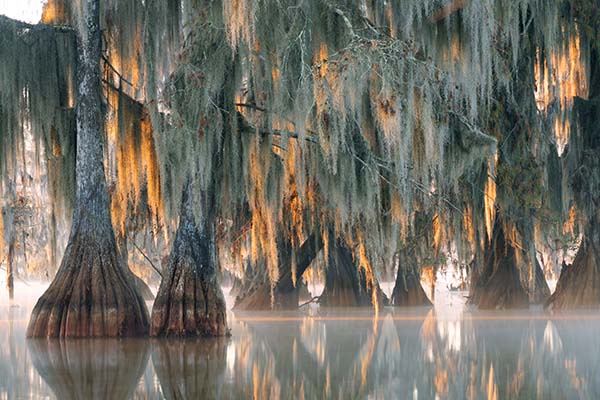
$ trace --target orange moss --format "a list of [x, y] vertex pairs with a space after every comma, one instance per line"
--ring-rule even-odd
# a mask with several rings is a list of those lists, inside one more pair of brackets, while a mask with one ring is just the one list
[[369, 259], [367, 255], [367, 251], [364, 242], [362, 233], [358, 229], [356, 230], [357, 242], [358, 255], [354, 256], [358, 258], [358, 267], [362, 269], [364, 272], [366, 280], [366, 288], [371, 291], [372, 295], [371, 301], [374, 308], [376, 315], [379, 310], [378, 288], [375, 277], [373, 268]]
[[64, 8], [64, 2], [55, 0], [47, 0], [43, 8], [41, 21], [45, 24], [53, 24], [58, 25], [67, 23], [66, 17], [66, 11]]
[[467, 205], [463, 214], [463, 229], [465, 230], [472, 253], [475, 249], [475, 228], [473, 222], [471, 206]]
[[[160, 226], [164, 219], [164, 206], [161, 190], [159, 168], [153, 135], [153, 131], [150, 117], [145, 110], [115, 90], [108, 88], [107, 94], [110, 110], [107, 117], [106, 130], [108, 143], [106, 165], [107, 179], [111, 188], [111, 213], [115, 230], [121, 234], [125, 233], [127, 220], [132, 217], [131, 212], [136, 213], [141, 210], [139, 205], [146, 200], [154, 233], [157, 234]], [[147, 197], [141, 198], [145, 188]]]
[[493, 226], [496, 214], [495, 203], [497, 194], [497, 190], [495, 178], [494, 174], [498, 160], [498, 154], [496, 153], [493, 163], [493, 165], [491, 159], [488, 164], [488, 177], [484, 189], [485, 223], [488, 241], [491, 241]]
[[568, 213], [568, 217], [566, 221], [564, 223], [562, 229], [563, 234], [567, 234], [574, 235], [575, 224], [577, 219], [577, 213], [578, 215], [577, 209], [575, 205], [572, 205], [569, 209]]
[[566, 45], [554, 47], [544, 61], [541, 60], [541, 52], [538, 48], [534, 71], [536, 82], [535, 95], [539, 111], [546, 111], [552, 103], [558, 101], [561, 112], [555, 117], [554, 126], [554, 133], [559, 156], [563, 152], [571, 134], [570, 123], [567, 118], [575, 97], [587, 98], [589, 90], [588, 86], [586, 65], [582, 60], [582, 49], [579, 31], [577, 29], [575, 34], [567, 41]]

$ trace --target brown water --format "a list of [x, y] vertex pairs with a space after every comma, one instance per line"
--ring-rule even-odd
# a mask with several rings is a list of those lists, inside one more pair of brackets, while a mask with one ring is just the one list
[[515, 313], [486, 313], [463, 310], [460, 305], [433, 310], [383, 311], [377, 316], [369, 312], [354, 310], [321, 311], [313, 309], [295, 313], [229, 313], [232, 338], [216, 340], [26, 340], [24, 336], [31, 303], [23, 300], [17, 308], [0, 303], [0, 399], [34, 399], [47, 398], [70, 399], [236, 399], [241, 398], [272, 399], [360, 399], [364, 398], [383, 399], [486, 399], [503, 398], [544, 399], [600, 398], [600, 312], [580, 312], [573, 316], [548, 315], [539, 310]]

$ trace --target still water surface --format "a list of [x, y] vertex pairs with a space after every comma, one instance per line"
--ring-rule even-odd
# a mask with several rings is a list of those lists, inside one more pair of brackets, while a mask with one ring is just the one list
[[400, 310], [383, 310], [376, 316], [370, 312], [355, 310], [307, 310], [291, 313], [229, 313], [232, 338], [216, 340], [26, 340], [24, 336], [31, 305], [26, 301], [0, 304], [0, 399], [266, 399], [397, 399], [501, 399], [510, 398], [533, 399], [600, 399], [600, 312], [579, 312], [575, 315], [549, 315], [538, 309], [516, 313], [471, 311], [456, 303], [450, 308]]

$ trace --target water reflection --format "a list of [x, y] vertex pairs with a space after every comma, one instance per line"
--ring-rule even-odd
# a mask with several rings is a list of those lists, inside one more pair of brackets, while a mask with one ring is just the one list
[[162, 389], [162, 393], [166, 399], [218, 399], [223, 398], [221, 391], [221, 385], [226, 366], [227, 342], [223, 337], [216, 339], [187, 339], [157, 340], [153, 342], [152, 355], [153, 364]]
[[149, 345], [147, 340], [84, 339], [80, 340], [60, 340], [32, 339], [27, 342], [34, 366], [39, 374], [50, 387], [58, 399], [113, 399], [118, 400], [131, 398], [148, 362], [148, 355]]
[[592, 312], [566, 316], [544, 314], [540, 311], [522, 311], [517, 313], [461, 311], [453, 314], [432, 310], [384, 310], [378, 315], [354, 309], [329, 311], [312, 310], [295, 313], [229, 313], [232, 338], [215, 340], [132, 340], [26, 341], [24, 337], [28, 309], [0, 307], [0, 399], [32, 398], [87, 399], [99, 398], [168, 399], [259, 399], [278, 398], [285, 399], [342, 398], [473, 399], [600, 398], [600, 334], [600, 313]]

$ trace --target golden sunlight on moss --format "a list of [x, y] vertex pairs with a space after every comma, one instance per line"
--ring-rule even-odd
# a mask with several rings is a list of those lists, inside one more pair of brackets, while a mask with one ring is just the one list
[[108, 88], [106, 92], [109, 105], [109, 111], [106, 122], [107, 144], [107, 157], [105, 161], [108, 181], [111, 188], [111, 213], [115, 229], [118, 233], [125, 234], [128, 219], [136, 217], [147, 209], [141, 205], [145, 200], [154, 234], [158, 234], [159, 228], [164, 219], [164, 207], [161, 190], [158, 160], [154, 142], [152, 125], [148, 113], [139, 105], [116, 90]]
[[541, 51], [537, 50], [537, 58], [534, 70], [536, 85], [535, 96], [539, 111], [548, 112], [554, 104], [559, 107], [554, 123], [554, 132], [558, 154], [561, 155], [570, 137], [570, 129], [569, 114], [575, 97], [588, 98], [587, 67], [582, 49], [579, 31], [577, 29], [575, 35], [570, 37], [566, 45], [553, 48], [543, 61]]
[[316, 72], [316, 78], [324, 78], [327, 76], [328, 68], [328, 48], [326, 42], [321, 42], [317, 51], [314, 57], [314, 64]]
[[491, 241], [493, 228], [496, 212], [495, 205], [497, 192], [495, 177], [495, 173], [498, 160], [498, 154], [496, 153], [493, 164], [491, 160], [488, 163], [488, 177], [484, 189], [485, 222], [488, 241]]
[[423, 287], [429, 291], [428, 295], [430, 299], [433, 299], [434, 295], [436, 277], [435, 276], [435, 268], [431, 265], [424, 265], [421, 269], [421, 277], [420, 282]]
[[391, 38], [396, 38], [397, 35], [396, 26], [394, 19], [394, 9], [392, 5], [392, 2], [387, 2], [386, 7], [386, 15], [387, 21], [389, 28], [389, 33]]
[[233, 49], [235, 49], [244, 42], [251, 45], [252, 41], [254, 28], [252, 10], [251, 0], [232, 0], [223, 2], [223, 11], [228, 41]]
[[64, 3], [61, 1], [52, 0], [48, 0], [44, 5], [41, 19], [42, 23], [47, 24], [62, 24], [66, 22], [65, 17]]
[[367, 290], [371, 290], [372, 296], [371, 300], [376, 314], [378, 313], [379, 309], [379, 303], [377, 285], [374, 274], [373, 268], [368, 258], [366, 249], [362, 233], [358, 229], [356, 233], [357, 233], [358, 263], [358, 267], [362, 269], [364, 272], [366, 280], [366, 286]]
[[161, 191], [159, 168], [158, 159], [156, 152], [150, 115], [145, 114], [141, 122], [141, 137], [142, 141], [141, 148], [141, 155], [142, 169], [146, 182], [148, 205], [153, 215], [152, 216], [153, 227], [155, 235], [158, 233], [160, 222], [164, 220], [164, 214], [163, 197]]
[[562, 229], [563, 234], [567, 234], [574, 235], [575, 229], [575, 225], [577, 218], [577, 209], [575, 205], [572, 205], [569, 209], [568, 213], [568, 217], [566, 221], [564, 223]]
[[[370, 94], [371, 101], [374, 111], [375, 118], [379, 127], [383, 132], [386, 139], [390, 142], [396, 139], [401, 132], [399, 115], [398, 111], [400, 107], [399, 100], [394, 90], [388, 85], [382, 82], [380, 68], [373, 66], [370, 76], [371, 85]], [[415, 99], [415, 107], [419, 104]]]
[[474, 252], [476, 243], [475, 238], [475, 229], [473, 221], [472, 211], [470, 206], [467, 206], [463, 214], [463, 229], [465, 230], [469, 245], [470, 245], [471, 252]]
[[[298, 189], [296, 169], [297, 163], [297, 157], [301, 157], [301, 148], [294, 142], [290, 142], [288, 145], [285, 162], [285, 196], [284, 205], [288, 210], [291, 220], [291, 229], [290, 236], [293, 247], [297, 247], [301, 245], [304, 240], [304, 203]], [[294, 129], [289, 126], [285, 129]]]
[[441, 218], [440, 214], [436, 213], [433, 218], [433, 245], [436, 250], [439, 250], [441, 245], [443, 241], [443, 228], [444, 224], [442, 224]]
[[263, 147], [260, 140], [253, 140], [250, 145], [250, 150], [249, 154], [250, 162], [250, 169], [247, 173], [248, 185], [247, 190], [247, 194], [252, 212], [252, 226], [250, 234], [251, 240], [251, 257], [254, 263], [262, 258], [265, 262], [272, 286], [279, 279], [277, 241], [277, 227], [280, 220], [280, 216], [270, 204], [267, 190], [268, 184], [267, 180], [269, 176], [271, 154]]
[[523, 246], [523, 241], [520, 233], [515, 224], [510, 224], [504, 225], [504, 230], [506, 233], [506, 238], [512, 247], [521, 251], [515, 251], [515, 261], [517, 265], [521, 265], [523, 261], [523, 253], [525, 253], [525, 249]]

